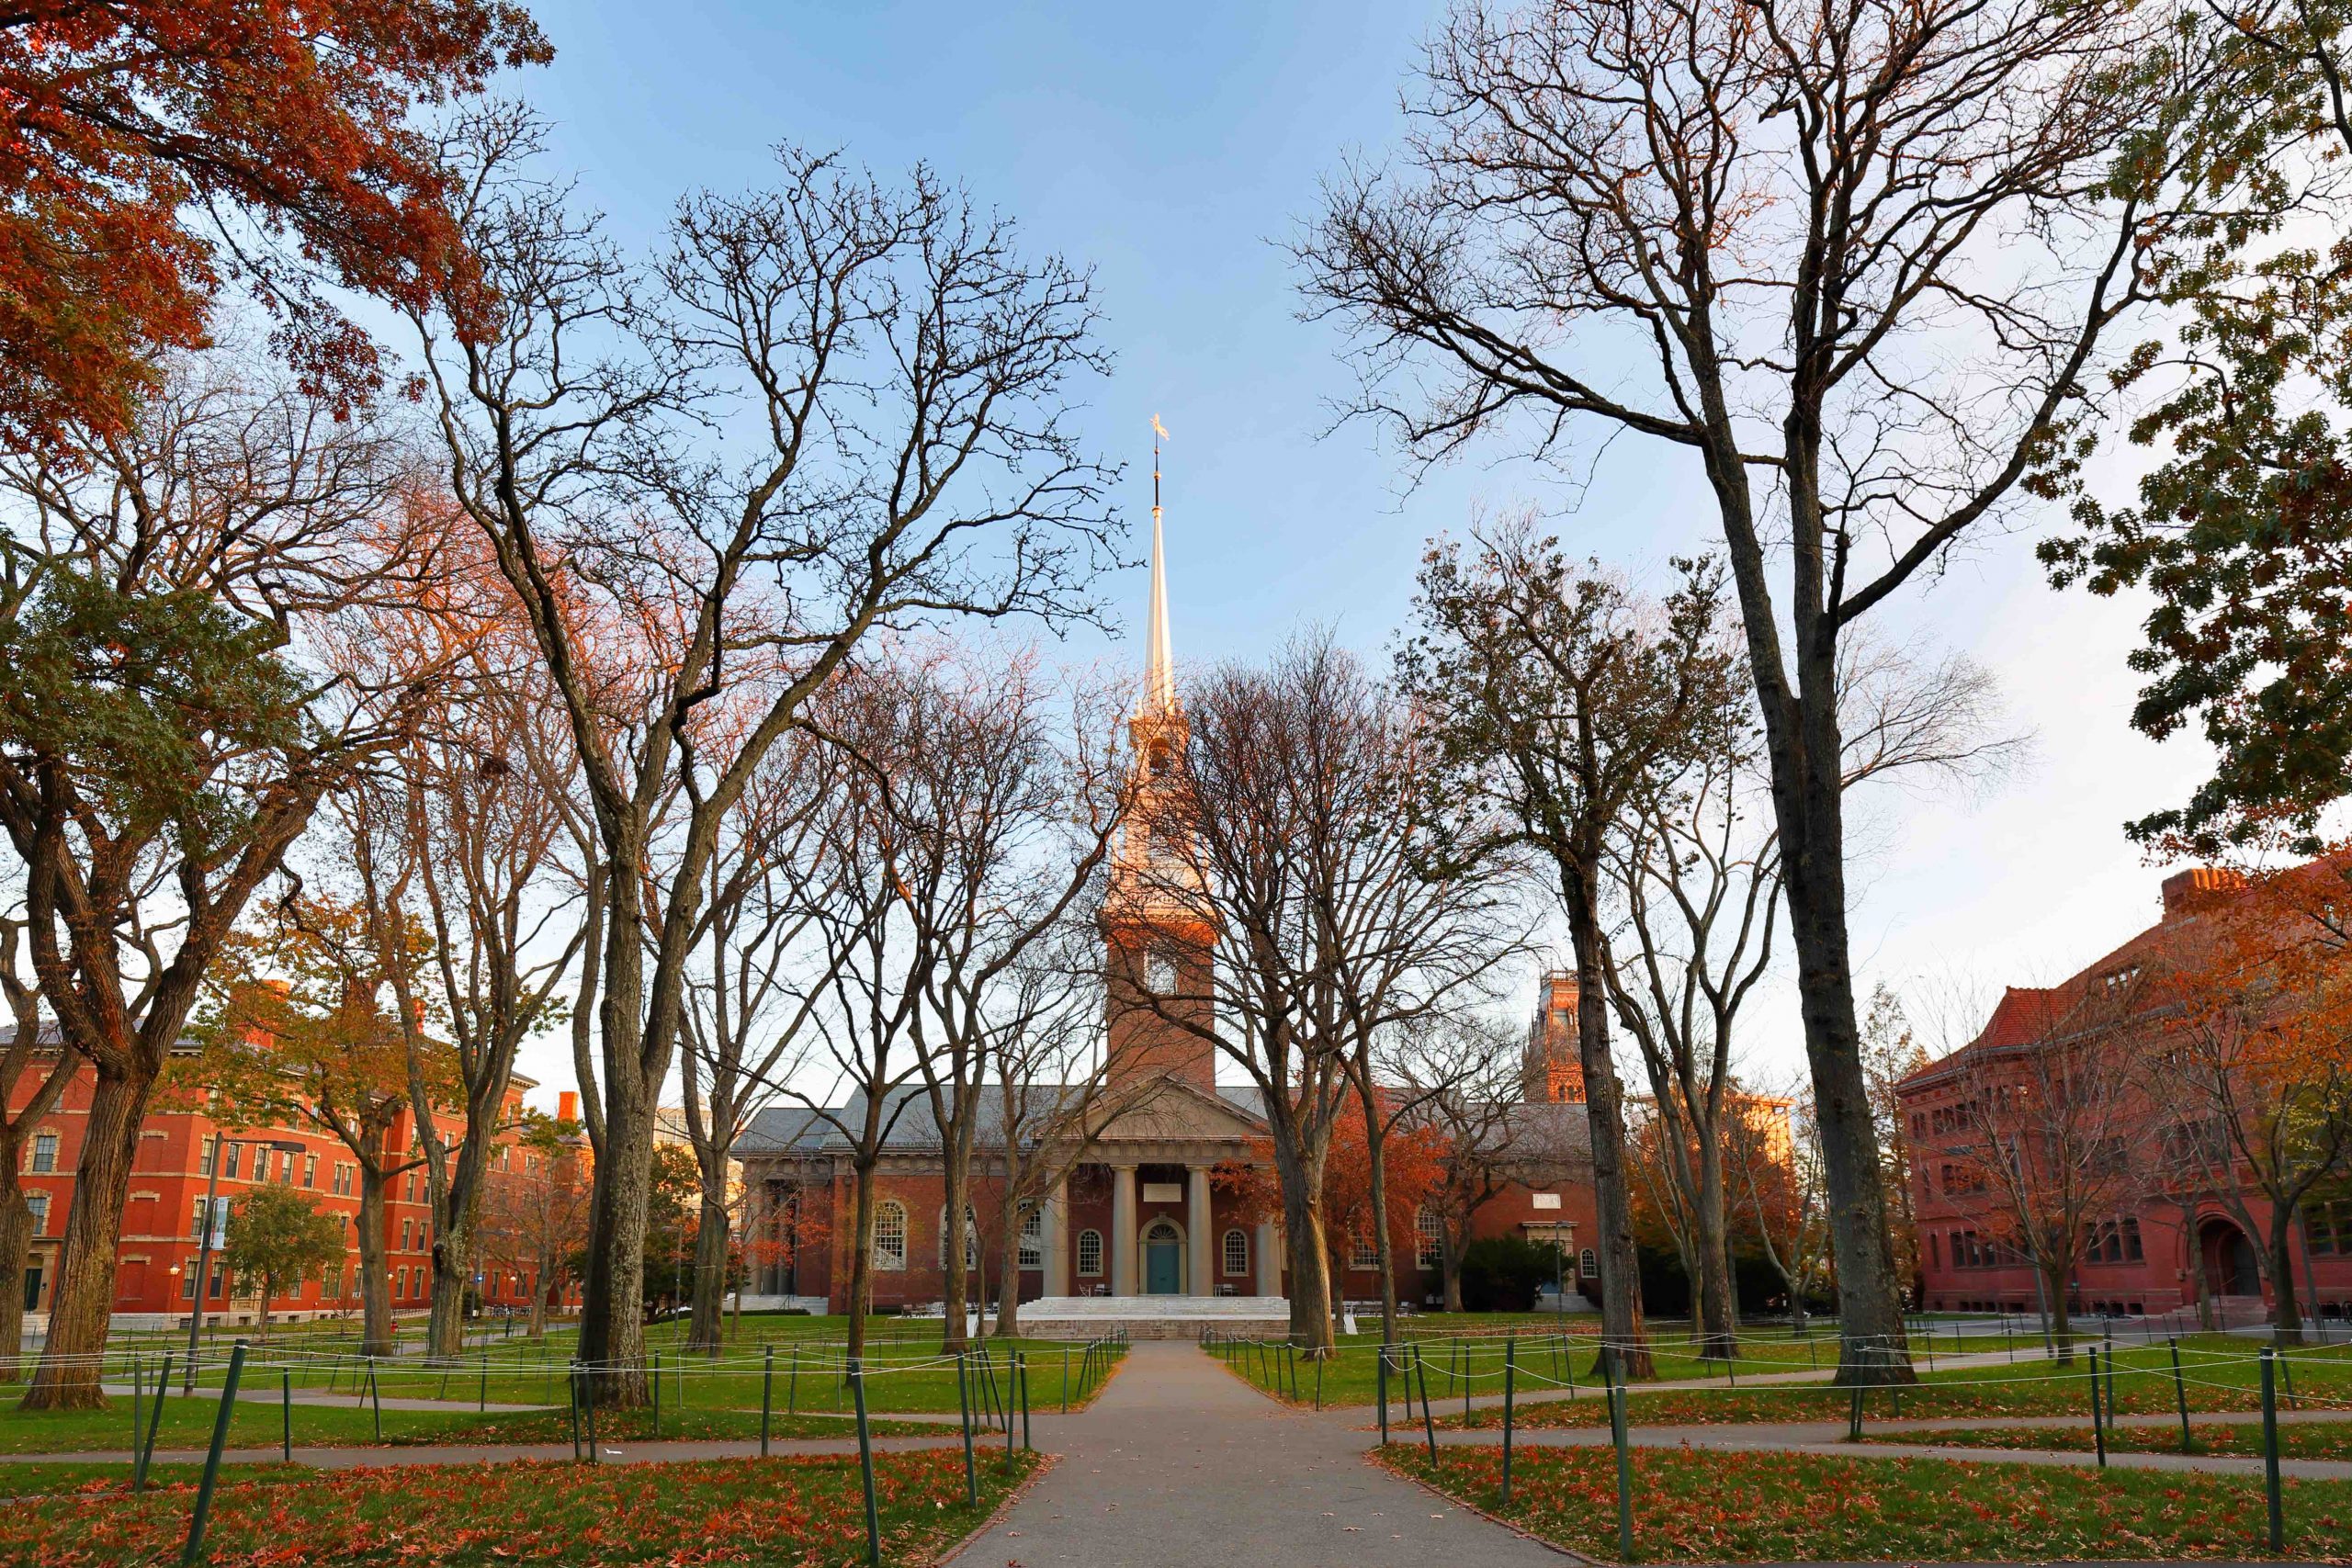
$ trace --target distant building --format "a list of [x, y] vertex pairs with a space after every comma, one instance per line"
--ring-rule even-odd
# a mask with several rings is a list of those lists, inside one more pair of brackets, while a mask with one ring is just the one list
[[1577, 1034], [1577, 1011], [1580, 991], [1577, 976], [1562, 970], [1543, 975], [1539, 987], [1539, 1005], [1531, 1024], [1522, 1066], [1522, 1094], [1527, 1101], [1583, 1104], [1587, 1095]]
[[[2035, 1055], [2083, 1042], [2093, 1029], [2120, 1054], [2160, 1050], [2172, 1016], [2161, 998], [2132, 984], [2144, 969], [2193, 948], [2203, 919], [2243, 893], [2234, 873], [2199, 867], [2165, 878], [2159, 921], [2054, 987], [2007, 988], [1974, 1040], [1905, 1077], [1896, 1090], [1914, 1151], [1911, 1182], [1919, 1240], [1924, 1306], [1928, 1309], [2037, 1313], [2043, 1289], [2024, 1250], [2009, 1243], [2007, 1205], [1969, 1157], [1982, 1140], [1971, 1100], [2030, 1093]], [[2181, 1139], [2211, 1132], [2138, 1089], [2124, 1090], [2122, 1118], [2103, 1138], [2138, 1174], [2114, 1213], [2088, 1216], [2080, 1258], [2065, 1288], [2072, 1311], [2134, 1315], [2200, 1307], [2221, 1322], [2260, 1318], [2273, 1295], [2256, 1263], [2256, 1245], [2220, 1201], [2198, 1162], [2166, 1156]], [[2291, 1260], [2299, 1303], [2330, 1317], [2352, 1314], [2352, 1203], [2314, 1202], [2297, 1217]], [[2268, 1205], [2250, 1192], [2246, 1202], [2258, 1227], [2267, 1227]]]

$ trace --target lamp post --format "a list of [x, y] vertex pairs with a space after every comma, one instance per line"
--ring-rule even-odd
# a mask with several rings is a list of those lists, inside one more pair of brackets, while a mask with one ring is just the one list
[[196, 1385], [203, 1311], [209, 1282], [209, 1272], [220, 1172], [227, 1149], [234, 1145], [255, 1145], [292, 1154], [303, 1153], [306, 1145], [289, 1139], [235, 1138], [215, 1134], [204, 1207], [199, 1225], [199, 1247], [192, 1298], [192, 1307], [184, 1394], [193, 1394]]

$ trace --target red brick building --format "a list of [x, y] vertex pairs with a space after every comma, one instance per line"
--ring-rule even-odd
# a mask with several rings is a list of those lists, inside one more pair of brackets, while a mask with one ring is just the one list
[[[2034, 1055], [2069, 1047], [2095, 1029], [2125, 1058], [2160, 1047], [2170, 1021], [2160, 994], [2136, 986], [2143, 975], [2197, 942], [2200, 921], [2242, 894], [2242, 882], [2232, 873], [2199, 868], [2174, 874], [2162, 883], [2163, 915], [2156, 923], [2054, 987], [2008, 988], [1977, 1036], [1962, 1048], [1909, 1075], [1896, 1089], [1914, 1153], [1911, 1186], [1918, 1229], [1924, 1309], [2035, 1314], [2042, 1309], [2044, 1290], [2022, 1248], [2009, 1242], [2015, 1202], [1973, 1166], [1967, 1153], [1981, 1145], [1986, 1116], [1971, 1102], [2023, 1078]], [[2065, 1287], [2071, 1310], [2097, 1314], [2199, 1314], [2209, 1321], [2258, 1321], [2273, 1295], [2257, 1264], [2256, 1243], [2207, 1183], [2184, 1179], [2182, 1162], [2165, 1157], [2169, 1141], [2186, 1135], [2185, 1108], [2154, 1102], [2145, 1076], [2119, 1069], [2102, 1089], [2118, 1107], [2099, 1134], [2131, 1179], [2117, 1184], [2118, 1201], [2083, 1220], [2078, 1260]], [[2290, 1264], [2299, 1302], [2324, 1316], [2352, 1314], [2352, 1223], [2337, 1235], [2330, 1213], [2352, 1205], [2318, 1203], [2297, 1218]], [[2269, 1205], [2249, 1191], [2245, 1202], [2258, 1233], [2269, 1224]]]
[[[164, 1090], [141, 1127], [117, 1255], [115, 1323], [127, 1327], [180, 1326], [196, 1308], [199, 1225], [219, 1136], [226, 1135], [215, 1194], [223, 1205], [265, 1181], [293, 1187], [344, 1221], [347, 1237], [357, 1218], [359, 1171], [343, 1142], [310, 1123], [256, 1126], [219, 1122], [199, 1108], [200, 1094]], [[85, 1066], [28, 1140], [22, 1179], [34, 1212], [34, 1232], [25, 1294], [28, 1311], [45, 1314], [55, 1280], [95, 1077]], [[431, 1220], [422, 1168], [391, 1179], [382, 1215], [391, 1297], [395, 1311], [423, 1311], [430, 1304]], [[355, 1236], [341, 1269], [271, 1299], [270, 1314], [297, 1320], [359, 1311]], [[207, 1322], [243, 1325], [257, 1319], [261, 1303], [226, 1268], [219, 1255], [218, 1232], [202, 1306]], [[480, 1285], [485, 1303], [519, 1305], [527, 1303], [532, 1281], [491, 1269]], [[390, 1131], [395, 1147], [413, 1147], [416, 1129], [405, 1110]], [[492, 1156], [492, 1167], [546, 1156], [503, 1145]], [[18, 1085], [17, 1111], [44, 1075], [38, 1064]], [[242, 1137], [298, 1144], [300, 1153], [234, 1142]], [[517, 1112], [531, 1080], [516, 1078], [509, 1104]], [[457, 1136], [462, 1119], [444, 1118], [444, 1136]]]

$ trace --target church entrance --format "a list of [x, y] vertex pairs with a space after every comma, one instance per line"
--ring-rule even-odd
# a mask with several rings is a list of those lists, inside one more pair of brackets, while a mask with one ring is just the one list
[[1155, 1221], [1144, 1236], [1145, 1271], [1145, 1293], [1157, 1295], [1174, 1295], [1182, 1292], [1182, 1236], [1173, 1224], [1165, 1219]]

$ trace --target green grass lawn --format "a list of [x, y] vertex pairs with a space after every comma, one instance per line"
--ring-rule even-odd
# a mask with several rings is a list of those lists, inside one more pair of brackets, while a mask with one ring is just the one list
[[[561, 1404], [577, 1331], [567, 1327], [537, 1343], [522, 1338], [474, 1347], [452, 1361], [428, 1363], [415, 1356], [365, 1361], [351, 1346], [333, 1345], [315, 1337], [249, 1344], [245, 1386], [275, 1397], [283, 1375], [299, 1390], [356, 1393], [372, 1373], [380, 1396], [498, 1404]], [[846, 1319], [748, 1315], [716, 1360], [686, 1352], [683, 1322], [648, 1326], [649, 1371], [659, 1365], [665, 1408], [759, 1409], [771, 1363], [775, 1410], [851, 1411], [843, 1342]], [[1028, 1397], [1035, 1411], [1082, 1408], [1097, 1393], [1121, 1353], [1117, 1347], [1041, 1339], [982, 1340], [973, 1349], [969, 1369], [982, 1398], [1019, 1400], [1008, 1372], [1014, 1354], [1025, 1359]], [[958, 1409], [956, 1368], [939, 1355], [940, 1324], [918, 1319], [869, 1319], [865, 1367], [870, 1411], [948, 1414]], [[150, 1379], [164, 1364], [165, 1348], [136, 1342], [109, 1348], [108, 1380], [127, 1385], [136, 1368]], [[226, 1343], [206, 1351], [198, 1367], [201, 1386], [220, 1386], [231, 1349]], [[173, 1348], [175, 1386], [185, 1367], [184, 1346]]]
[[[865, 1548], [859, 1474], [854, 1461], [775, 1459], [668, 1465], [514, 1464], [323, 1472], [301, 1479], [224, 1480], [215, 1496], [207, 1544], [212, 1561], [434, 1568], [443, 1564], [864, 1563]], [[195, 1493], [184, 1483], [133, 1498], [115, 1488], [17, 1500], [0, 1513], [0, 1563], [75, 1568], [177, 1562]], [[961, 1454], [882, 1454], [875, 1458], [885, 1563], [925, 1565], [978, 1526], [1036, 1466], [1035, 1456], [998, 1453], [978, 1464], [979, 1506], [967, 1506]]]
[[[1514, 1359], [1521, 1390], [1591, 1386], [1599, 1350], [1598, 1325], [1589, 1318], [1562, 1320], [1544, 1314], [1459, 1314], [1408, 1319], [1399, 1364], [1391, 1370], [1390, 1397], [1401, 1403], [1400, 1368], [1418, 1355], [1412, 1372], [1417, 1388], [1425, 1376], [1431, 1403], [1458, 1409], [1465, 1390], [1476, 1404], [1500, 1401], [1506, 1351]], [[1650, 1335], [1656, 1381], [1704, 1381], [1732, 1388], [1762, 1374], [1806, 1373], [1834, 1369], [1838, 1352], [1834, 1332], [1796, 1337], [1784, 1328], [1743, 1329], [1740, 1357], [1734, 1362], [1702, 1356], [1682, 1326], [1660, 1325]], [[1237, 1373], [1263, 1392], [1306, 1404], [1316, 1402], [1315, 1365], [1286, 1356], [1278, 1342], [1228, 1341], [1213, 1348]], [[1338, 1356], [1322, 1367], [1322, 1404], [1371, 1404], [1378, 1398], [1378, 1332], [1338, 1337]], [[2040, 1338], [1971, 1337], [1964, 1343], [1971, 1355], [2039, 1350]], [[1950, 1360], [1951, 1340], [1939, 1337], [1935, 1359]], [[1923, 1338], [1917, 1353], [1923, 1370], [1931, 1360]]]
[[[2266, 1513], [2260, 1478], [1919, 1461], [1636, 1449], [1632, 1458], [1635, 1552], [1645, 1562], [1712, 1562], [1764, 1560], [1909, 1561], [2266, 1557]], [[1609, 1450], [1530, 1450], [1514, 1456], [1512, 1502], [1500, 1503], [1498, 1448], [1442, 1450], [1434, 1472], [1421, 1449], [1392, 1445], [1377, 1461], [1559, 1546], [1605, 1560], [1618, 1560], [1614, 1458]], [[2352, 1483], [2289, 1481], [2285, 1485], [2286, 1548], [2296, 1558], [2339, 1559], [2352, 1553]]]
[[[2088, 1416], [2090, 1402], [2087, 1359], [2078, 1356], [2071, 1365], [2038, 1359], [1921, 1371], [1919, 1383], [1905, 1389], [1873, 1389], [1865, 1395], [1865, 1431], [1871, 1421], [1944, 1416]], [[1628, 1416], [1636, 1426], [1847, 1419], [1849, 1391], [1821, 1384], [1722, 1385], [1705, 1389], [1645, 1393], [1636, 1384], [1629, 1398]], [[2182, 1340], [2183, 1390], [2191, 1411], [2249, 1411], [2258, 1408], [2258, 1360], [2251, 1342], [2214, 1335]], [[2177, 1408], [2169, 1353], [2165, 1346], [2117, 1346], [2114, 1407], [2120, 1413], [2161, 1415]], [[2352, 1346], [2294, 1350], [2279, 1381], [2282, 1409], [2288, 1375], [2301, 1394], [2352, 1402]], [[1601, 1401], [1588, 1397], [1571, 1402], [1547, 1401], [1521, 1405], [1514, 1418], [1530, 1427], [1600, 1426], [1607, 1419]], [[1499, 1389], [1479, 1383], [1476, 1406], [1465, 1423], [1458, 1401], [1445, 1398], [1442, 1380], [1432, 1375], [1430, 1398], [1440, 1426], [1487, 1427], [1500, 1426]]]
[[[384, 1410], [379, 1439], [376, 1414], [370, 1406], [296, 1404], [292, 1408], [292, 1441], [298, 1447], [411, 1446], [450, 1443], [562, 1443], [571, 1440], [569, 1407], [517, 1412]], [[131, 1452], [130, 1402], [124, 1397], [106, 1410], [28, 1412], [0, 1404], [0, 1453]], [[757, 1438], [760, 1427], [759, 1411], [691, 1407], [662, 1411], [660, 1437]], [[176, 1388], [164, 1401], [158, 1450], [208, 1447], [219, 1408], [217, 1399], [179, 1397]], [[273, 1389], [241, 1396], [232, 1414], [229, 1444], [235, 1448], [274, 1448], [282, 1442], [285, 1413]], [[820, 1413], [786, 1414], [779, 1407], [771, 1416], [772, 1438], [853, 1437], [853, 1420]], [[596, 1429], [605, 1440], [644, 1440], [655, 1436], [650, 1410], [599, 1414]], [[885, 1420], [868, 1423], [878, 1435], [920, 1435], [942, 1431], [940, 1424]]]
[[[2222, 1423], [2191, 1420], [2188, 1449], [2184, 1450], [2178, 1425], [2115, 1427], [2106, 1435], [2109, 1451], [2188, 1453], [2257, 1458], [2264, 1452], [2259, 1422]], [[2090, 1452], [2097, 1447], [2087, 1418], [2080, 1427], [1975, 1428], [1905, 1433], [1891, 1431], [1866, 1434], [1866, 1441], [2010, 1450], [2032, 1449]], [[2352, 1420], [2281, 1423], [2278, 1427], [2280, 1456], [2290, 1460], [2352, 1461]]]

